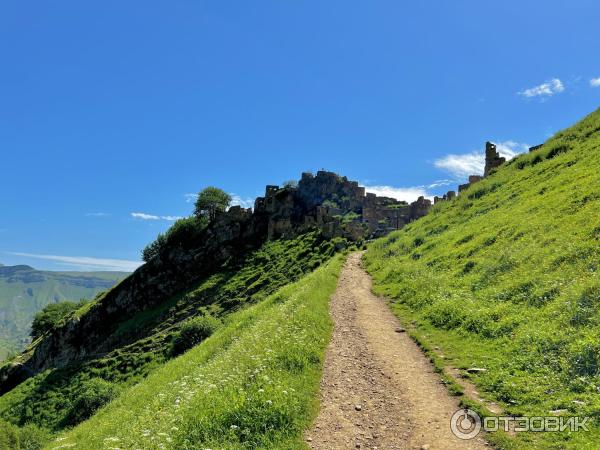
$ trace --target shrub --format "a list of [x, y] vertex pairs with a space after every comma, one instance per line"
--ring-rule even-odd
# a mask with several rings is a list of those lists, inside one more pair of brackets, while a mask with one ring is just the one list
[[570, 362], [570, 371], [573, 376], [596, 376], [600, 371], [600, 345], [594, 342], [588, 342], [583, 345], [580, 350], [575, 352], [571, 357]]
[[568, 145], [564, 144], [555, 144], [548, 152], [546, 156], [546, 159], [551, 159], [559, 155], [559, 154], [566, 153], [569, 149]]
[[587, 325], [593, 318], [596, 314], [600, 303], [600, 285], [596, 285], [585, 290], [577, 300], [575, 306], [575, 310], [571, 318], [571, 324], [577, 326]]
[[0, 420], [0, 449], [18, 449], [20, 444], [19, 437], [18, 428], [15, 426], [1, 419]]
[[462, 272], [464, 274], [466, 274], [472, 271], [476, 264], [474, 261], [468, 261], [464, 266]]
[[35, 315], [32, 325], [31, 336], [34, 340], [46, 332], [58, 326], [63, 320], [67, 316], [85, 304], [85, 300], [82, 300], [78, 303], [66, 301], [50, 304], [45, 307]]
[[190, 216], [190, 217], [180, 219], [176, 221], [166, 233], [158, 235], [156, 240], [145, 247], [142, 252], [142, 257], [145, 263], [160, 255], [164, 255], [166, 250], [189, 243], [194, 242], [198, 239], [207, 226], [207, 219], [203, 217]]
[[425, 240], [421, 237], [416, 237], [413, 242], [413, 246], [416, 247], [418, 247], [424, 244]]
[[444, 300], [430, 306], [426, 315], [428, 319], [435, 327], [448, 330], [459, 327], [465, 319], [465, 309], [456, 301], [448, 300]]
[[210, 336], [218, 329], [221, 324], [220, 320], [210, 315], [206, 315], [194, 318], [193, 318], [184, 323], [173, 341], [173, 354], [176, 355], [183, 353], [188, 350], [197, 345]]
[[115, 398], [118, 393], [118, 388], [112, 383], [100, 378], [92, 378], [83, 382], [68, 413], [65, 418], [65, 426], [73, 426], [89, 418], [100, 408]]
[[148, 262], [155, 257], [161, 254], [166, 247], [166, 238], [164, 234], [161, 233], [157, 236], [156, 240], [147, 245], [142, 251], [142, 258], [144, 262]]
[[32, 423], [28, 423], [19, 430], [20, 450], [40, 450], [51, 440], [51, 435], [49, 431]]

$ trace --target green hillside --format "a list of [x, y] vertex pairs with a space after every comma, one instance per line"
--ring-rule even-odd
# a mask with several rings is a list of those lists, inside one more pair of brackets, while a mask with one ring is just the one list
[[304, 448], [302, 433], [314, 417], [322, 363], [331, 328], [328, 312], [328, 301], [335, 288], [343, 257], [338, 257], [305, 278], [278, 291], [259, 304], [229, 315], [221, 329], [203, 343], [184, 355], [166, 364], [136, 386], [123, 392], [118, 398], [92, 418], [59, 438], [60, 445], [77, 444], [77, 448], [104, 448], [108, 445], [121, 448], [170, 448], [185, 449], [208, 448], [232, 449], [269, 448]]
[[0, 361], [6, 357], [7, 353], [22, 350], [29, 341], [29, 334], [31, 323], [35, 314], [48, 304], [68, 300], [92, 299], [100, 292], [108, 289], [127, 276], [127, 273], [117, 272], [59, 272], [39, 271], [27, 266], [0, 266]]
[[[27, 380], [0, 397], [0, 418], [19, 426], [32, 423], [54, 432], [77, 424], [96, 411], [92, 406], [87, 413], [80, 413], [89, 395], [97, 402], [102, 403], [141, 381], [187, 348], [178, 349], [174, 345], [182, 329], [199, 317], [209, 317], [224, 324], [227, 342], [220, 342], [206, 354], [202, 349], [200, 359], [187, 359], [188, 364], [203, 365], [232, 344], [231, 333], [255, 326], [254, 321], [270, 305], [279, 304], [282, 297], [269, 297], [280, 288], [301, 278], [320, 266], [348, 244], [343, 238], [326, 239], [317, 231], [303, 234], [293, 239], [270, 241], [241, 260], [232, 260], [219, 271], [160, 304], [115, 324], [109, 340], [111, 351], [82, 360], [60, 369], [47, 370]], [[293, 371], [306, 360], [279, 361]], [[75, 314], [84, 315], [95, 308], [93, 301]], [[237, 313], [257, 304], [261, 305], [251, 313]], [[161, 373], [174, 374], [172, 368], [160, 368]], [[244, 340], [239, 343], [245, 349], [251, 343]], [[305, 297], [300, 284], [296, 294]], [[265, 321], [263, 326], [272, 326], [274, 322]], [[319, 319], [324, 324], [328, 323], [325, 316]], [[248, 336], [254, 332], [248, 330], [243, 336]], [[189, 348], [195, 344], [183, 341]], [[308, 356], [314, 351], [307, 347]], [[288, 290], [286, 295], [292, 295], [293, 290]], [[310, 364], [317, 364], [320, 359], [316, 359]], [[319, 295], [315, 300], [324, 301]], [[315, 345], [325, 346], [324, 341]], [[285, 335], [282, 339], [294, 337]]]
[[413, 334], [441, 364], [460, 368], [479, 367], [487, 370], [474, 375], [463, 374], [474, 382], [483, 396], [498, 403], [507, 413], [519, 415], [574, 415], [591, 417], [593, 425], [590, 433], [518, 433], [502, 445], [512, 448], [597, 448], [600, 437], [600, 281], [598, 274], [600, 263], [600, 111], [596, 111], [576, 125], [554, 136], [542, 148], [513, 160], [482, 181], [475, 184], [453, 201], [438, 203], [428, 216], [371, 245], [365, 258], [367, 268], [374, 278], [376, 291], [389, 297], [395, 312], [407, 326], [414, 324]]

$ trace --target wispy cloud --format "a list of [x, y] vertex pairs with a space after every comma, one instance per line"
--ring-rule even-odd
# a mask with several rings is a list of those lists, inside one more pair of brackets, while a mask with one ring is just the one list
[[84, 214], [87, 217], [106, 217], [110, 216], [110, 213], [100, 212], [92, 212]]
[[528, 152], [530, 145], [526, 143], [520, 143], [511, 140], [500, 142], [495, 142], [499, 155], [504, 157], [508, 160], [512, 159], [519, 154]]
[[233, 206], [239, 205], [243, 208], [252, 208], [254, 205], [254, 199], [253, 199], [249, 197], [242, 197], [234, 193], [230, 193], [232, 199], [231, 204]]
[[537, 97], [550, 97], [556, 94], [563, 92], [565, 89], [563, 82], [557, 78], [552, 79], [539, 85], [523, 90], [518, 94], [528, 98]]
[[443, 179], [442, 180], [438, 180], [431, 183], [425, 186], [426, 189], [434, 189], [440, 187], [447, 186], [455, 183], [455, 180]]
[[596, 78], [593, 78], [589, 80], [589, 83], [591, 87], [600, 87], [600, 77]]
[[130, 216], [137, 219], [146, 220], [159, 220], [174, 221], [178, 220], [182, 218], [181, 216], [161, 215], [156, 215], [139, 212], [133, 212], [129, 214], [132, 215]]
[[483, 174], [485, 163], [485, 157], [483, 153], [479, 152], [469, 152], [471, 153], [459, 154], [449, 154], [444, 157], [434, 161], [434, 166], [439, 169], [443, 170], [448, 173], [461, 180], [466, 178], [470, 175], [479, 174]]
[[423, 196], [430, 199], [431, 195], [427, 191], [425, 186], [411, 187], [396, 187], [383, 185], [381, 186], [364, 186], [367, 193], [375, 193], [378, 196], [389, 197], [408, 202], [416, 201], [418, 197]]
[[[467, 153], [461, 154], [449, 154], [444, 157], [434, 161], [434, 166], [454, 176], [456, 180], [463, 181], [470, 175], [483, 175], [485, 164], [485, 152], [475, 151]], [[525, 143], [520, 143], [510, 140], [506, 141], [495, 143], [499, 154], [509, 160], [520, 154], [528, 151], [529, 145]]]
[[187, 203], [194, 203], [198, 197], [198, 194], [194, 193], [188, 193], [184, 195], [186, 202]]
[[54, 261], [60, 264], [77, 268], [80, 270], [96, 270], [132, 272], [144, 263], [140, 261], [136, 261], [117, 259], [109, 259], [81, 256], [66, 256], [56, 255], [36, 254], [20, 252], [6, 252], [9, 254], [16, 256], [38, 259]]

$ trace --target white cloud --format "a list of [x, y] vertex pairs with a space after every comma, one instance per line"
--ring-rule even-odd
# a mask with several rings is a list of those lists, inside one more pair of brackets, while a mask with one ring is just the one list
[[130, 216], [137, 219], [146, 220], [159, 220], [174, 221], [178, 220], [182, 218], [181, 216], [161, 215], [156, 215], [139, 212], [133, 212], [129, 214], [132, 215]]
[[232, 200], [230, 205], [235, 206], [239, 205], [243, 208], [252, 208], [254, 205], [254, 199], [253, 199], [249, 197], [244, 198], [234, 193], [230, 193]]
[[106, 217], [111, 215], [109, 213], [101, 212], [92, 212], [90, 213], [86, 213], [85, 216], [88, 217]]
[[17, 256], [54, 261], [64, 265], [76, 267], [82, 270], [95, 270], [132, 272], [144, 263], [140, 261], [136, 261], [116, 259], [109, 259], [80, 256], [63, 256], [55, 255], [35, 254], [19, 252], [8, 252], [9, 254]]
[[375, 193], [378, 196], [389, 197], [405, 201], [409, 203], [415, 201], [418, 197], [423, 196], [427, 198], [431, 198], [431, 195], [426, 190], [426, 186], [412, 187], [408, 187], [378, 186], [364, 186], [367, 193]]
[[591, 87], [600, 87], [600, 77], [596, 78], [594, 78], [589, 81]]
[[554, 78], [544, 83], [522, 91], [518, 93], [523, 96], [528, 98], [541, 96], [542, 97], [549, 97], [559, 93], [563, 92], [565, 89], [564, 85], [561, 80], [557, 78]]
[[185, 200], [186, 198], [186, 203], [194, 203], [196, 200], [198, 196], [198, 194], [196, 193], [186, 193], [188, 194], [184, 194]]
[[[485, 156], [484, 152], [475, 151], [470, 153], [460, 154], [450, 154], [434, 161], [434, 166], [439, 169], [443, 170], [453, 175], [456, 179], [461, 181], [467, 179], [469, 175], [483, 175], [485, 164]], [[530, 146], [525, 143], [520, 143], [510, 140], [507, 141], [499, 142], [495, 143], [499, 154], [508, 160], [512, 159], [519, 154], [527, 152]]]
[[455, 180], [444, 179], [442, 180], [438, 180], [433, 182], [426, 186], [427, 189], [434, 189], [440, 187], [447, 186], [455, 183]]
[[470, 175], [483, 174], [485, 165], [485, 157], [483, 153], [479, 152], [470, 152], [472, 153], [460, 154], [450, 154], [434, 161], [434, 166], [451, 174], [458, 179], [465, 179]]
[[507, 161], [511, 159], [520, 154], [528, 152], [530, 145], [526, 143], [520, 143], [510, 140], [506, 141], [500, 142], [495, 143], [499, 154], [507, 159]]

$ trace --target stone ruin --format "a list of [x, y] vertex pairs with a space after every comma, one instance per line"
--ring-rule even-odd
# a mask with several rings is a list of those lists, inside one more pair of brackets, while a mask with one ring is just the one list
[[[311, 173], [303, 173], [297, 186], [287, 186], [267, 185], [264, 197], [255, 198], [254, 210], [233, 207], [219, 219], [226, 224], [225, 229], [238, 222], [244, 222], [249, 230], [266, 230], [266, 238], [292, 237], [310, 229], [318, 228], [327, 236], [341, 236], [354, 240], [378, 237], [402, 228], [407, 224], [429, 213], [433, 202], [423, 197], [410, 204], [391, 198], [368, 193], [357, 183], [335, 173], [322, 170], [315, 175]], [[494, 143], [488, 141], [485, 145], [485, 162], [484, 175], [470, 175], [467, 183], [458, 186], [458, 193], [452, 189], [442, 196], [436, 196], [433, 203], [451, 200], [474, 184], [489, 176], [492, 171], [506, 162], [506, 158], [500, 156]], [[528, 149], [534, 151], [542, 146], [538, 145]]]
[[304, 172], [296, 187], [290, 186], [282, 187], [271, 185], [266, 187], [265, 196], [256, 198], [253, 214], [257, 217], [262, 217], [267, 221], [268, 239], [291, 236], [311, 228], [319, 228], [328, 236], [343, 236], [353, 240], [382, 236], [390, 232], [401, 228], [408, 223], [427, 214], [432, 206], [431, 201], [422, 197], [410, 204], [387, 197], [379, 197], [374, 194], [365, 192], [365, 188], [358, 185], [357, 181], [351, 181], [332, 172], [320, 171], [315, 175]]
[[[467, 189], [472, 185], [480, 181], [491, 174], [492, 170], [500, 166], [506, 162], [506, 158], [500, 156], [496, 149], [496, 145], [488, 141], [485, 145], [485, 162], [484, 175], [470, 175], [467, 183], [459, 185], [458, 190], [459, 194]], [[456, 191], [447, 191], [449, 192], [442, 197], [436, 196], [434, 198], [434, 204], [443, 201], [450, 200], [456, 197]], [[529, 152], [535, 151], [541, 148], [543, 144], [541, 144], [529, 148]]]
[[484, 177], [488, 176], [494, 168], [498, 167], [506, 162], [506, 158], [500, 156], [496, 149], [496, 145], [488, 141], [486, 142], [485, 155], [485, 162]]

